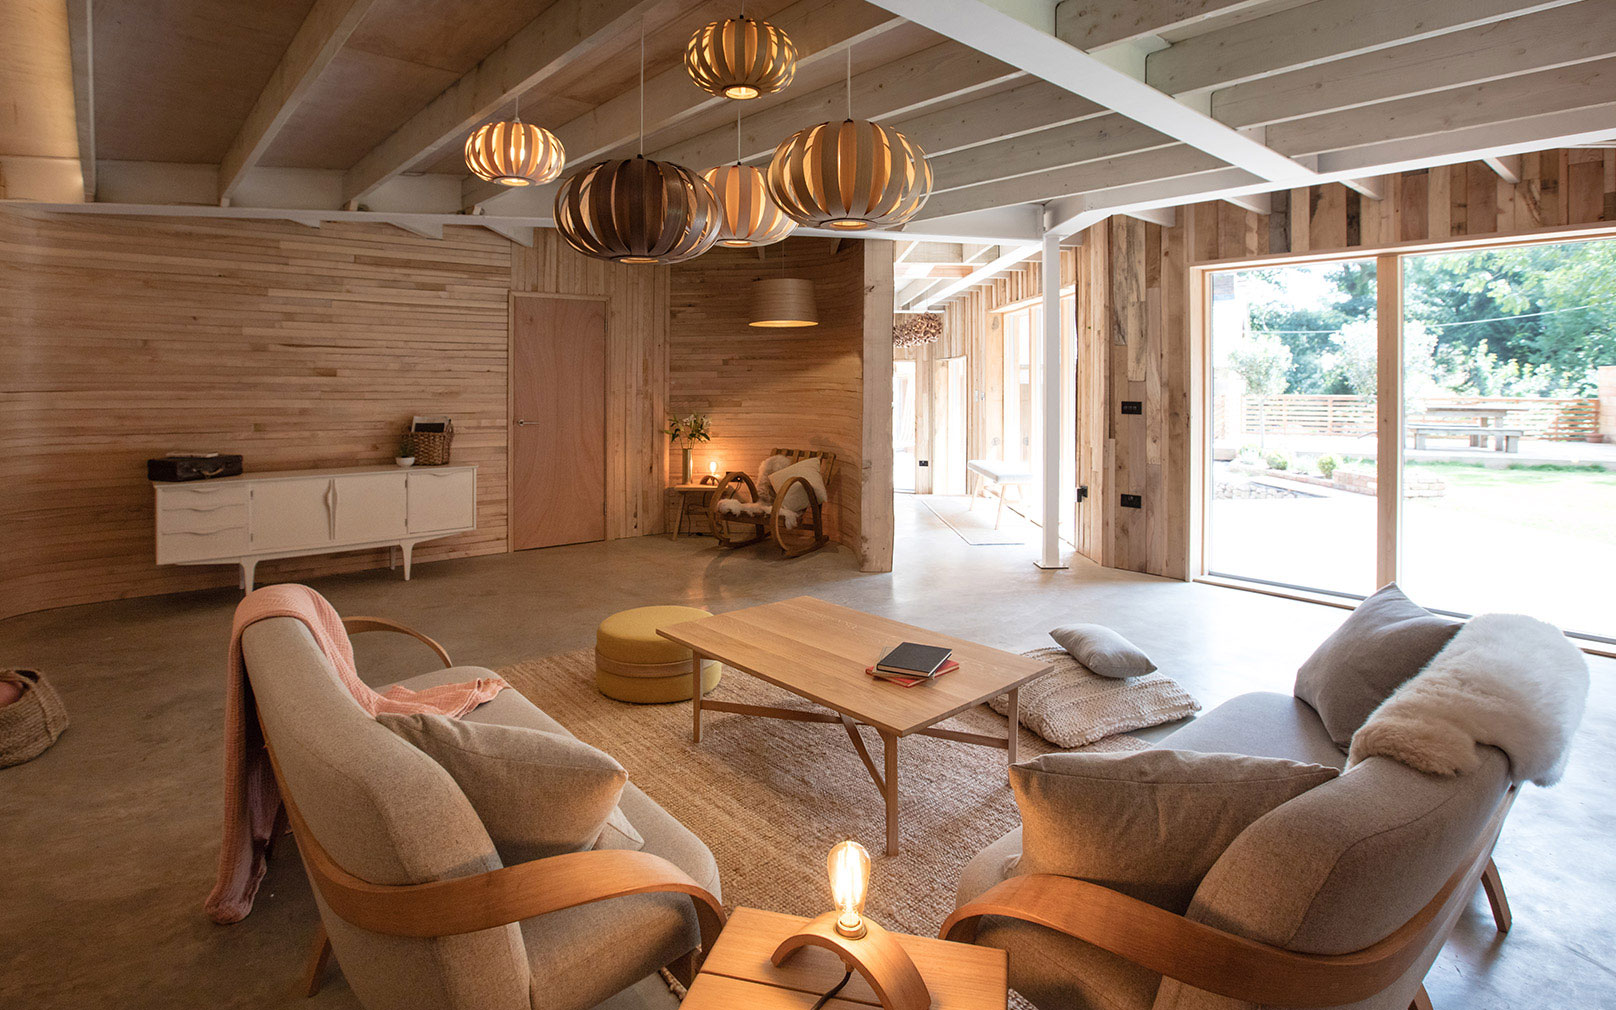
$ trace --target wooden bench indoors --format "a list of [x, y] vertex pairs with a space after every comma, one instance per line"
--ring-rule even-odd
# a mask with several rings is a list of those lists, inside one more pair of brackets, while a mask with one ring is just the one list
[[1436, 424], [1422, 423], [1411, 425], [1415, 450], [1427, 449], [1427, 438], [1431, 436], [1444, 437], [1468, 437], [1470, 446], [1476, 448], [1484, 447], [1488, 439], [1492, 440], [1496, 451], [1514, 453], [1519, 451], [1519, 442], [1525, 430], [1462, 424]]

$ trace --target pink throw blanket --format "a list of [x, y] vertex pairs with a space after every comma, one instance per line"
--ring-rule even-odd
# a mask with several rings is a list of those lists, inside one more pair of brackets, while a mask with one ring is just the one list
[[501, 678], [491, 677], [415, 691], [396, 686], [380, 694], [358, 679], [351, 642], [336, 611], [321, 595], [304, 585], [272, 585], [251, 593], [239, 604], [234, 616], [229, 652], [225, 726], [225, 779], [224, 830], [216, 883], [204, 906], [211, 919], [222, 924], [240, 921], [249, 913], [267, 866], [267, 849], [272, 842], [281, 803], [256, 713], [242, 650], [242, 633], [248, 625], [267, 618], [291, 617], [304, 623], [358, 705], [371, 716], [382, 713], [465, 715], [510, 685]]

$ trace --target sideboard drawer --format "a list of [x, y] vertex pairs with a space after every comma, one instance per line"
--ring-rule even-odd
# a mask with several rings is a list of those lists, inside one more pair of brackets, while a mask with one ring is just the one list
[[211, 505], [200, 508], [173, 508], [160, 510], [157, 519], [157, 529], [160, 534], [182, 532], [194, 534], [198, 533], [217, 532], [233, 528], [248, 529], [248, 505], [244, 502], [239, 504], [227, 504]]
[[184, 531], [162, 532], [157, 535], [157, 564], [167, 564], [218, 558], [231, 559], [249, 552], [249, 534], [246, 525], [222, 529], [190, 532]]
[[245, 505], [248, 501], [249, 487], [242, 483], [209, 485], [203, 484], [159, 488], [157, 498], [159, 511], [182, 510], [205, 511], [231, 505]]

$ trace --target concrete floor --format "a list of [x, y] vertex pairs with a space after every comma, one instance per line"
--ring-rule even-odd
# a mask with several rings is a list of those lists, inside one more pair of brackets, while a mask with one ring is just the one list
[[[216, 860], [224, 650], [236, 594], [221, 590], [49, 611], [0, 622], [0, 664], [46, 670], [65, 699], [73, 725], [54, 748], [32, 763], [0, 771], [0, 1008], [355, 1007], [353, 996], [337, 974], [314, 1002], [291, 996], [315, 918], [306, 878], [288, 851], [277, 856], [252, 917], [232, 927], [214, 926], [200, 912]], [[1106, 570], [1079, 560], [1070, 571], [1039, 571], [1032, 546], [968, 547], [914, 499], [899, 495], [896, 571], [885, 575], [860, 574], [849, 552], [836, 549], [788, 562], [759, 547], [721, 555], [707, 538], [645, 538], [422, 565], [410, 584], [383, 570], [328, 578], [315, 583], [345, 614], [383, 614], [439, 637], [458, 662], [492, 666], [588, 646], [600, 616], [629, 606], [677, 601], [720, 611], [805, 593], [1017, 650], [1044, 644], [1046, 629], [1073, 619], [1107, 623], [1135, 640], [1208, 707], [1251, 689], [1289, 691], [1297, 666], [1345, 615], [1338, 609]], [[1593, 694], [1567, 778], [1552, 790], [1525, 787], [1496, 855], [1515, 910], [1515, 929], [1498, 937], [1478, 896], [1426, 983], [1439, 1009], [1616, 1006], [1616, 661], [1592, 658]], [[431, 668], [431, 656], [394, 635], [358, 639], [359, 666], [367, 681], [381, 684]], [[648, 981], [613, 1007], [665, 1005], [669, 997]]]

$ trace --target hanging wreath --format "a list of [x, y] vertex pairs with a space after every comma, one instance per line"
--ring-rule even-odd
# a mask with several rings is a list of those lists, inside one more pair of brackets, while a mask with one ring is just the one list
[[893, 342], [895, 347], [902, 348], [922, 345], [935, 342], [941, 337], [943, 329], [943, 317], [939, 314], [907, 314], [895, 319], [893, 327]]

